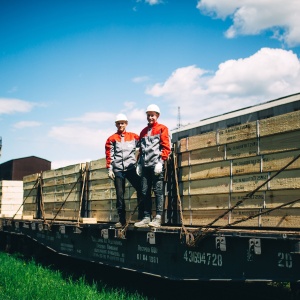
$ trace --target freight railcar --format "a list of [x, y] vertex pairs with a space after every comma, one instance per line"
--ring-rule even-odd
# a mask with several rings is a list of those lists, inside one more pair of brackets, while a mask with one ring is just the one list
[[[9, 245], [12, 241], [17, 242], [19, 237], [25, 237], [58, 253], [80, 259], [174, 280], [230, 281], [289, 281], [297, 289], [300, 281], [300, 174], [300, 110], [294, 110], [275, 115], [201, 133], [175, 139], [171, 156], [165, 165], [165, 207], [162, 226], [158, 228], [136, 228], [132, 225], [137, 219], [137, 200], [135, 190], [127, 183], [125, 196], [128, 222], [122, 230], [113, 226], [119, 220], [115, 208], [115, 191], [112, 181], [106, 177], [105, 158], [30, 175], [23, 178], [23, 197], [18, 209], [14, 208], [10, 213], [2, 213], [0, 220], [0, 230], [2, 238]], [[2, 181], [2, 207], [4, 207], [5, 183]], [[296, 94], [296, 104], [300, 102]]]

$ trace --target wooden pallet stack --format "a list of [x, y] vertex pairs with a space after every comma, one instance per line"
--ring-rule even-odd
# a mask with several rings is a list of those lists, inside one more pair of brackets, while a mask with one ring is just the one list
[[23, 218], [26, 219], [31, 219], [37, 217], [37, 201], [39, 180], [41, 175], [40, 173], [34, 173], [36, 174], [28, 175], [23, 177], [23, 199], [24, 197], [23, 203], [24, 201], [23, 210]]
[[23, 205], [22, 207], [23, 199], [23, 183], [22, 181], [10, 180], [4, 180], [0, 181], [0, 213], [1, 217], [12, 217], [14, 216], [19, 217], [22, 215]]
[[[35, 174], [23, 177], [24, 185], [24, 207], [23, 215], [30, 217], [30, 216], [37, 217], [37, 204], [39, 200], [41, 204], [43, 212], [42, 212], [44, 219], [69, 220], [77, 220], [79, 215], [81, 200], [83, 179], [82, 178], [83, 170], [86, 164], [77, 164], [53, 170], [44, 171], [40, 174]], [[40, 187], [40, 194], [39, 199], [37, 199], [38, 191]], [[40, 176], [40, 180], [38, 183], [37, 181]]]
[[[183, 224], [188, 225], [207, 225], [242, 199], [247, 195], [265, 182], [300, 154], [300, 111], [296, 111], [287, 114], [231, 127], [186, 138], [179, 141], [178, 154], [179, 180], [180, 191], [183, 210]], [[249, 199], [245, 200], [235, 209], [216, 222], [214, 225], [221, 226], [252, 216], [300, 198], [300, 158], [266, 184]], [[283, 227], [300, 228], [300, 201], [293, 204], [256, 217], [240, 224], [237, 226]]]
[[[113, 181], [108, 178], [106, 166], [106, 162], [105, 158], [89, 162], [88, 200], [89, 210], [89, 214], [92, 218], [96, 218], [98, 221], [107, 222], [118, 222], [119, 218], [116, 209], [116, 193]], [[127, 220], [133, 212], [137, 205], [137, 197], [135, 189], [126, 181], [125, 189], [125, 193], [124, 197], [127, 215]], [[131, 217], [131, 221], [137, 220], [137, 210]]]
[[[116, 194], [113, 181], [108, 178], [105, 160], [105, 158], [82, 164], [77, 164], [57, 169], [42, 172], [41, 174], [35, 174], [24, 177], [24, 201], [23, 218], [37, 218], [38, 201], [41, 207], [40, 216], [48, 220], [55, 220], [78, 221], [76, 220], [85, 221], [80, 212], [83, 208], [90, 223], [92, 219], [99, 222], [118, 222], [119, 220], [116, 208]], [[125, 202], [128, 219], [138, 203], [135, 189], [126, 181], [125, 198]], [[131, 218], [132, 221], [137, 220], [137, 211]], [[83, 197], [86, 197], [86, 202], [83, 204]], [[40, 197], [36, 197], [40, 192]]]

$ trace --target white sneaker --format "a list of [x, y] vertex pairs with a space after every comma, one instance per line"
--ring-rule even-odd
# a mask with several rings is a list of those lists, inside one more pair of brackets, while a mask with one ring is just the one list
[[150, 217], [144, 217], [143, 220], [139, 221], [141, 222], [136, 222], [134, 225], [134, 227], [148, 227], [148, 226], [150, 222]]
[[149, 224], [150, 227], [160, 227], [161, 225], [161, 216], [159, 215], [157, 215]]

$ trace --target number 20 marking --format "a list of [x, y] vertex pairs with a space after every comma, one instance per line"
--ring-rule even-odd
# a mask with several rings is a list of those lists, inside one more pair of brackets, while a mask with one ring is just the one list
[[285, 268], [292, 268], [292, 258], [291, 254], [288, 253], [278, 252], [278, 267]]

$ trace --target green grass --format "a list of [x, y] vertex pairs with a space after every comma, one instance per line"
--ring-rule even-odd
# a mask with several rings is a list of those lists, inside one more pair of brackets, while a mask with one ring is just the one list
[[35, 300], [45, 299], [49, 300], [53, 299], [58, 300], [62, 299], [65, 300], [96, 300], [101, 299], [109, 300], [122, 299], [126, 300], [147, 299], [136, 293], [130, 294], [122, 289], [110, 289], [100, 282], [98, 283], [88, 284], [84, 278], [82, 277], [76, 280], [70, 277], [65, 279], [59, 271], [53, 271], [35, 263], [34, 260], [28, 261], [22, 259], [16, 255], [8, 255], [10, 254], [0, 252], [0, 300]]

